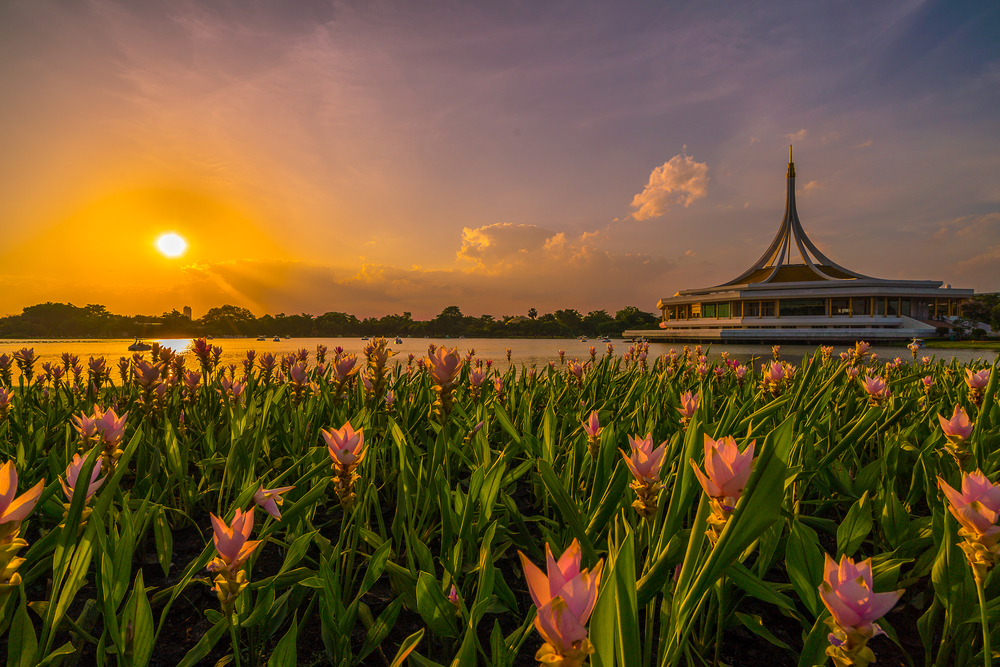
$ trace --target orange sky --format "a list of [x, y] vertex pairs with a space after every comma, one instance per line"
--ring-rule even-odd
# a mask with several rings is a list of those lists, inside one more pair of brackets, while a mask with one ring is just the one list
[[[104, 304], [114, 312], [155, 314], [190, 304], [197, 314], [226, 302], [270, 313], [346, 311], [363, 317], [407, 310], [424, 319], [454, 303], [470, 315], [637, 306], [653, 312], [657, 299], [681, 289], [727, 281], [757, 259], [782, 218], [786, 144], [795, 142], [800, 214], [807, 232], [834, 259], [865, 274], [938, 280], [985, 291], [1000, 290], [1000, 155], [995, 117], [1000, 64], [985, 26], [997, 18], [996, 8], [947, 10], [922, 3], [834, 18], [792, 2], [797, 12], [749, 6], [724, 19], [700, 2], [684, 12], [629, 4], [578, 3], [535, 6], [428, 5], [423, 12], [355, 3], [258, 3], [251, 8], [191, 2], [144, 6], [101, 0], [73, 4], [43, 0], [0, 5], [0, 84], [7, 93], [0, 115], [0, 315], [45, 300]], [[155, 251], [155, 238], [171, 230], [188, 239], [188, 252], [172, 260]]]

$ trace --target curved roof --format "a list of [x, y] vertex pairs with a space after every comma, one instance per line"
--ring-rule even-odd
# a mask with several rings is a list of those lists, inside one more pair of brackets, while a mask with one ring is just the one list
[[[798, 218], [795, 201], [795, 171], [790, 148], [787, 182], [786, 207], [780, 227], [773, 241], [758, 261], [741, 275], [719, 287], [761, 283], [805, 282], [813, 281], [839, 281], [872, 278], [850, 270], [835, 263], [818, 250], [805, 233]], [[797, 253], [803, 262], [792, 263], [792, 256]]]

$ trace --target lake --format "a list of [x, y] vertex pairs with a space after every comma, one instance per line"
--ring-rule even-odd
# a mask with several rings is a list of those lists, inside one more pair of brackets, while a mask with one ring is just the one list
[[[487, 339], [403, 338], [400, 346], [390, 338], [390, 347], [401, 354], [394, 359], [405, 363], [406, 355], [426, 356], [429, 343], [456, 347], [464, 355], [473, 348], [478, 358], [493, 360], [494, 368], [506, 369], [506, 348], [512, 348], [512, 361], [519, 366], [544, 365], [550, 361], [558, 362], [558, 350], [565, 350], [567, 359], [589, 360], [589, 347], [594, 345], [599, 356], [605, 354], [607, 344], [595, 339], [585, 342], [574, 339]], [[259, 341], [253, 338], [218, 338], [209, 342], [223, 349], [222, 364], [236, 364], [240, 369], [247, 350], [255, 350], [260, 354], [269, 352], [281, 356], [303, 348], [309, 351], [310, 366], [314, 363], [316, 346], [321, 344], [329, 347], [328, 359], [333, 357], [333, 349], [338, 346], [361, 357], [366, 343], [359, 338], [306, 338]], [[85, 369], [89, 357], [103, 356], [113, 369], [121, 356], [132, 356], [127, 348], [133, 341], [129, 339], [61, 340], [0, 340], [0, 352], [9, 354], [23, 347], [33, 348], [40, 360], [34, 368], [38, 374], [42, 362], [60, 361], [60, 355], [65, 352], [77, 355]], [[767, 345], [716, 345], [708, 353], [710, 359], [717, 358], [723, 350], [728, 351], [731, 358], [746, 362], [755, 357], [758, 362], [772, 358], [771, 347]], [[917, 354], [944, 360], [957, 359], [962, 362], [981, 360], [992, 363], [997, 355], [997, 351], [964, 349], [923, 349]], [[816, 346], [796, 345], [781, 345], [781, 358], [798, 366], [804, 355], [815, 353]], [[909, 350], [903, 347], [875, 347], [871, 348], [884, 362], [899, 357], [907, 363], [912, 360]], [[190, 350], [192, 339], [145, 339], [149, 342], [156, 342], [177, 352], [193, 356]], [[681, 353], [683, 345], [652, 342], [650, 346], [650, 361], [673, 348]], [[615, 356], [627, 353], [630, 344], [619, 338], [612, 338]], [[846, 350], [848, 346], [836, 345], [834, 355]], [[192, 362], [188, 362], [189, 369], [197, 366]]]

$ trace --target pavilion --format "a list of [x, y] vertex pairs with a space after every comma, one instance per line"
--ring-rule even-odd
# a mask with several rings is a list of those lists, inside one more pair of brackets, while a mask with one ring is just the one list
[[667, 341], [792, 342], [805, 343], [904, 340], [934, 336], [943, 319], [960, 315], [960, 303], [972, 296], [975, 290], [942, 286], [942, 281], [918, 280], [889, 280], [870, 277], [845, 268], [825, 256], [806, 235], [798, 217], [795, 200], [795, 170], [790, 147], [785, 212], [775, 238], [759, 260], [735, 279], [714, 287], [683, 290], [657, 302], [663, 317], [658, 331], [626, 331], [625, 336]]

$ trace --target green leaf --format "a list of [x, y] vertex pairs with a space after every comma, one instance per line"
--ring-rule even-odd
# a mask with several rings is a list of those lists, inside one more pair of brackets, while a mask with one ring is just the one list
[[455, 621], [455, 609], [440, 590], [438, 582], [433, 575], [420, 571], [416, 587], [417, 611], [434, 634], [441, 637], [457, 637], [457, 631]]
[[401, 595], [391, 602], [379, 615], [367, 633], [363, 646], [356, 659], [359, 663], [373, 651], [379, 647], [394, 627], [403, 603], [403, 599]]
[[852, 557], [870, 532], [873, 524], [871, 502], [866, 491], [857, 502], [852, 505], [846, 517], [837, 529], [838, 558], [844, 555]]
[[268, 667], [296, 667], [297, 663], [297, 613], [293, 618], [291, 625], [286, 633], [275, 647], [268, 661]]
[[137, 573], [131, 595], [127, 601], [123, 616], [123, 627], [127, 627], [130, 622], [133, 628], [132, 651], [132, 667], [143, 667], [149, 663], [154, 647], [154, 628], [152, 612], [145, 590], [141, 568]]
[[33, 625], [27, 611], [26, 598], [21, 588], [21, 600], [11, 623], [7, 640], [8, 651], [7, 660], [7, 667], [32, 667], [36, 664], [37, 640]]
[[780, 640], [772, 633], [768, 630], [761, 620], [760, 616], [735, 612], [736, 617], [746, 628], [758, 636], [764, 639], [773, 645], [788, 651], [793, 654], [795, 653], [788, 645]]
[[178, 667], [194, 667], [209, 654], [222, 636], [227, 631], [229, 622], [225, 617], [222, 617], [202, 636], [194, 647], [190, 649], [180, 663], [178, 663]]
[[406, 658], [418, 645], [424, 634], [425, 630], [423, 628], [406, 638], [402, 643], [395, 657], [388, 667], [401, 667]]
[[630, 532], [622, 544], [615, 561], [613, 575], [615, 579], [615, 595], [617, 623], [616, 642], [616, 651], [620, 665], [637, 665], [641, 664], [639, 621], [636, 594], [634, 535]]
[[154, 532], [155, 542], [158, 554], [158, 559], [165, 576], [168, 576], [171, 564], [172, 554], [172, 534], [166, 516], [166, 512], [162, 506], [157, 509], [154, 518]]
[[592, 542], [585, 530], [576, 504], [566, 491], [562, 484], [546, 461], [539, 459], [537, 462], [538, 468], [542, 481], [559, 510], [562, 517], [580, 544], [584, 554], [586, 564], [592, 566], [597, 563], [598, 558]]
[[884, 498], [883, 508], [880, 519], [880, 525], [887, 541], [894, 550], [905, 540], [909, 530], [910, 519], [908, 513], [893, 490], [891, 481], [887, 481], [883, 496]]
[[789, 579], [799, 598], [813, 616], [818, 616], [823, 607], [818, 591], [823, 576], [824, 556], [815, 532], [797, 520], [793, 520], [785, 551], [785, 564]]

